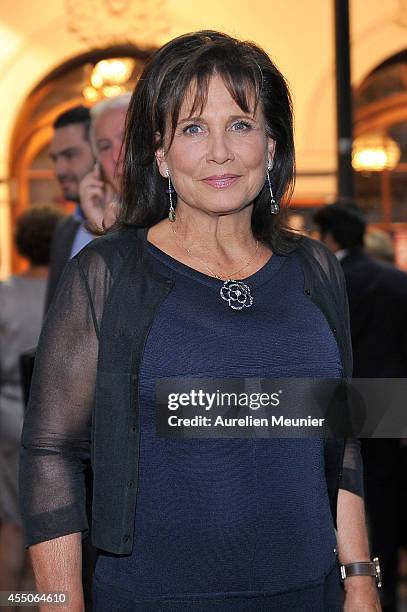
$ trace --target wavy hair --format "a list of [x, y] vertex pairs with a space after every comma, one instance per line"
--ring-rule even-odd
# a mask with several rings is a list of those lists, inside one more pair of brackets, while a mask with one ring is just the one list
[[218, 31], [200, 31], [178, 37], [167, 43], [152, 56], [145, 67], [134, 91], [127, 113], [124, 148], [124, 168], [121, 211], [119, 221], [123, 224], [149, 228], [164, 218], [168, 213], [167, 182], [160, 175], [155, 158], [155, 151], [162, 146], [164, 136], [169, 131], [171, 144], [184, 98], [193, 82], [195, 95], [192, 112], [205, 106], [210, 78], [215, 73], [221, 76], [231, 96], [244, 112], [253, 112], [253, 98], [256, 106], [260, 104], [264, 115], [267, 133], [276, 143], [273, 166], [270, 172], [274, 195], [281, 208], [280, 215], [270, 215], [270, 194], [265, 185], [255, 199], [251, 222], [254, 236], [277, 252], [283, 253], [292, 250], [293, 235], [284, 228], [286, 207], [293, 191], [295, 168], [292, 105], [290, 93], [285, 79], [264, 50], [251, 42], [241, 41]]

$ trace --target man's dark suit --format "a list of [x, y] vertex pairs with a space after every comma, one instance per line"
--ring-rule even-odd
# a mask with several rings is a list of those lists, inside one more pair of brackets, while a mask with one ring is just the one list
[[61, 221], [54, 233], [51, 249], [50, 260], [50, 264], [47, 289], [45, 310], [47, 311], [54, 295], [60, 278], [66, 264], [70, 258], [72, 246], [81, 223], [73, 216], [69, 216]]
[[[390, 265], [379, 263], [367, 255], [361, 248], [348, 254], [342, 261], [348, 291], [354, 363], [354, 377], [378, 378], [407, 377], [407, 274]], [[380, 557], [383, 576], [383, 611], [395, 612], [397, 608], [398, 549], [400, 541], [400, 502], [404, 480], [400, 471], [400, 442], [395, 439], [362, 439], [362, 453], [365, 469], [365, 498], [369, 522], [372, 553]]]

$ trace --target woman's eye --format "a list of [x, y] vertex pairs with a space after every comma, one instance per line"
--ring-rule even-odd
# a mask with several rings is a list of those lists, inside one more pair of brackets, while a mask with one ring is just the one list
[[246, 131], [252, 129], [252, 128], [251, 124], [245, 121], [238, 121], [232, 125], [232, 129], [235, 131]]
[[194, 135], [198, 134], [202, 132], [202, 128], [198, 125], [194, 124], [190, 125], [189, 125], [184, 128], [183, 132], [187, 134]]

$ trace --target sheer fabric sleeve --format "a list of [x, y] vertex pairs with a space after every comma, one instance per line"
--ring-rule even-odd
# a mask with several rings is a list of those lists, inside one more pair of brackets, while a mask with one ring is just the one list
[[340, 487], [362, 497], [364, 496], [363, 473], [363, 466], [360, 447], [360, 441], [356, 438], [347, 438], [345, 441], [345, 447]]
[[[317, 241], [308, 239], [308, 247], [311, 251], [313, 256], [319, 263], [329, 281], [330, 293], [327, 299], [336, 310], [336, 315], [343, 321], [343, 328], [344, 340], [347, 352], [350, 357], [350, 365], [352, 358], [352, 352], [348, 300], [346, 287], [346, 283], [342, 267], [335, 256], [321, 243]], [[363, 465], [360, 447], [360, 441], [356, 438], [346, 438], [345, 445], [342, 468], [342, 474], [339, 487], [363, 497]]]
[[79, 261], [76, 257], [68, 263], [45, 321], [36, 356], [30, 399], [23, 428], [20, 473], [20, 501], [26, 546], [76, 532], [82, 532], [88, 529], [85, 506], [84, 466], [90, 455], [90, 430], [98, 351], [98, 325], [88, 281]]
[[[346, 438], [345, 445], [340, 488], [347, 490], [364, 498], [363, 469], [363, 463], [360, 445], [360, 440], [356, 438]], [[342, 306], [344, 314], [347, 333], [347, 341], [350, 347], [349, 350], [352, 351], [351, 342], [350, 321], [348, 299], [345, 280], [342, 268], [338, 263], [338, 274], [342, 297]]]

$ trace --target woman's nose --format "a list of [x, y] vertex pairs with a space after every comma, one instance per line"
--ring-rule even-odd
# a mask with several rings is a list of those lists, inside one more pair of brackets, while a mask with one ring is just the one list
[[234, 159], [234, 155], [229, 143], [227, 134], [223, 131], [219, 133], [211, 133], [208, 139], [207, 161], [212, 161], [221, 164]]

